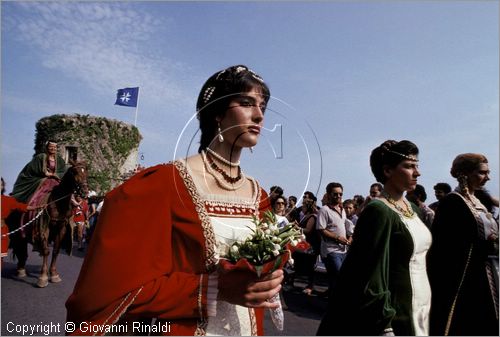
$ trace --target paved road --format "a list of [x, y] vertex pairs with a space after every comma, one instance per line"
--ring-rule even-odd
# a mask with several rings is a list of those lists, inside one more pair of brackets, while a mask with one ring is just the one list
[[[1, 273], [1, 326], [0, 335], [4, 336], [13, 335], [23, 335], [22, 331], [14, 331], [25, 325], [41, 326], [40, 330], [34, 334], [28, 331], [25, 335], [45, 336], [43, 328], [47, 329], [51, 328], [50, 335], [64, 335], [64, 328], [66, 312], [64, 304], [71, 292], [76, 281], [83, 259], [83, 254], [75, 249], [73, 257], [61, 254], [58, 260], [58, 269], [64, 282], [56, 284], [50, 283], [48, 287], [41, 289], [36, 287], [37, 278], [39, 273], [41, 259], [36, 253], [31, 253], [27, 263], [28, 277], [20, 279], [15, 276], [15, 262], [9, 257], [5, 258]], [[265, 335], [315, 335], [320, 319], [328, 304], [324, 298], [317, 296], [307, 296], [301, 293], [302, 279], [298, 278], [295, 283], [296, 288], [289, 287], [283, 293], [284, 301], [289, 308], [285, 311], [285, 329], [281, 331], [276, 330], [268, 314], [266, 314], [265, 325]], [[321, 291], [326, 289], [324, 279], [320, 278], [317, 289]]]

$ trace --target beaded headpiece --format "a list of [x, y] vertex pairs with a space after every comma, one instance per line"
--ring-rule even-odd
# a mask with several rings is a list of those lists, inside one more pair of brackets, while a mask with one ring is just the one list
[[395, 151], [389, 150], [387, 151], [389, 152], [398, 155], [406, 159], [417, 162], [419, 161], [417, 157], [414, 155], [406, 155]]
[[[237, 74], [244, 71], [248, 71], [252, 76], [254, 78], [259, 81], [259, 82], [264, 83], [264, 80], [252, 70], [244, 66], [237, 66], [234, 70], [235, 73]], [[218, 73], [216, 77], [216, 80], [219, 80], [222, 75], [227, 72], [233, 69], [235, 67], [230, 67], [228, 68], [223, 70]]]
[[[221, 96], [222, 93], [220, 92], [221, 88], [225, 85], [224, 82], [230, 80], [234, 74], [239, 74], [245, 72], [249, 73], [254, 79], [263, 84], [264, 84], [264, 80], [252, 70], [247, 67], [242, 65], [232, 66], [228, 68], [222, 70], [211, 77], [207, 82], [208, 86], [204, 90], [201, 96], [201, 102], [203, 105], [203, 107], [207, 105], [217, 96]], [[197, 111], [197, 118], [200, 119], [200, 110], [202, 110], [202, 107], [198, 106]]]
[[408, 155], [392, 150], [392, 147], [399, 142], [395, 141], [396, 140], [390, 140], [383, 143], [382, 146], [383, 150], [381, 154], [383, 156], [385, 152], [389, 152], [395, 154], [408, 160], [414, 161], [417, 162], [419, 161], [416, 155]]
[[203, 99], [205, 105], [209, 100], [216, 88], [212, 86], [206, 88], [204, 93], [203, 95]]

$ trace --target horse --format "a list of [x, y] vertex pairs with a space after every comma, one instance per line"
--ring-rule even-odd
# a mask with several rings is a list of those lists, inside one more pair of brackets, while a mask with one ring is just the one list
[[34, 240], [39, 240], [40, 245], [40, 252], [43, 258], [40, 276], [38, 280], [37, 286], [41, 288], [48, 286], [49, 272], [48, 260], [49, 252], [49, 242], [53, 242], [53, 246], [52, 257], [50, 265], [50, 280], [53, 284], [63, 281], [56, 269], [56, 262], [63, 240], [67, 234], [69, 228], [69, 242], [68, 253], [71, 253], [72, 245], [72, 232], [69, 226], [69, 221], [74, 207], [71, 199], [73, 194], [79, 194], [83, 199], [87, 197], [89, 191], [87, 181], [87, 166], [85, 162], [76, 162], [70, 161], [71, 165], [63, 176], [59, 184], [55, 186], [49, 195], [47, 201], [46, 216], [41, 218], [36, 227], [39, 231], [38, 235], [34, 236]]
[[[44, 199], [45, 208], [43, 210], [43, 215], [34, 221], [31, 233], [31, 240], [28, 238], [17, 243], [17, 250], [21, 252], [27, 251], [27, 245], [28, 241], [32, 241], [34, 251], [38, 251], [43, 259], [40, 275], [38, 279], [37, 286], [43, 288], [48, 285], [49, 275], [48, 257], [50, 254], [49, 243], [53, 243], [52, 257], [50, 265], [50, 280], [53, 284], [63, 281], [56, 269], [56, 264], [57, 258], [64, 240], [68, 242], [67, 252], [71, 255], [72, 245], [72, 232], [69, 221], [72, 215], [73, 206], [72, 199], [73, 194], [77, 194], [86, 199], [88, 193], [87, 174], [87, 166], [85, 162], [81, 161], [73, 161], [69, 160], [70, 166], [60, 180], [59, 184], [55, 186]], [[27, 256], [23, 257], [23, 253], [19, 254], [18, 270], [24, 270], [24, 266]]]

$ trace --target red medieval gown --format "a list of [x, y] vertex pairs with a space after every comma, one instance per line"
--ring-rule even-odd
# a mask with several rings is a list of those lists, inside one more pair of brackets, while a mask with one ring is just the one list
[[[73, 292], [67, 301], [67, 320], [76, 323], [75, 335], [92, 334], [96, 331], [88, 331], [88, 323], [104, 325], [122, 324], [154, 318], [159, 322], [168, 322], [171, 335], [184, 335], [205, 334], [209, 319], [207, 315], [208, 275], [215, 270], [217, 259], [214, 230], [209, 217], [214, 208], [201, 197], [184, 163], [176, 160], [173, 164], [159, 165], [140, 172], [107, 195], [89, 249]], [[263, 309], [248, 309], [252, 326], [251, 333], [263, 335]], [[253, 214], [270, 209], [266, 192], [256, 185], [258, 191]], [[252, 217], [249, 212], [245, 217]]]

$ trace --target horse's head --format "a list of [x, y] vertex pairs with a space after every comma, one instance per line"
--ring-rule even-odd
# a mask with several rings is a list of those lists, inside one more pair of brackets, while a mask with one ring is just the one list
[[83, 198], [86, 198], [89, 192], [87, 178], [88, 173], [87, 169], [87, 165], [85, 161], [74, 161], [70, 160], [70, 166], [67, 173], [70, 173], [73, 179], [74, 184], [74, 193], [79, 195]]

